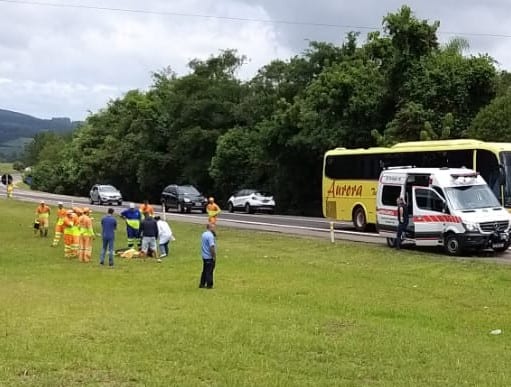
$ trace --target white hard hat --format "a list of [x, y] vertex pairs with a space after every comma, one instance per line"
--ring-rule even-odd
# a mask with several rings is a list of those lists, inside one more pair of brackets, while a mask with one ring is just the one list
[[130, 208], [135, 208], [135, 204], [134, 203], [130, 203]]
[[59, 200], [58, 205], [63, 205], [63, 202], [60, 202]]

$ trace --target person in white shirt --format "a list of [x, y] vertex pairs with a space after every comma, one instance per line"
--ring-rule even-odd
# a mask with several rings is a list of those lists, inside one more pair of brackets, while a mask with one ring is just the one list
[[174, 241], [175, 239], [171, 229], [167, 222], [161, 219], [160, 216], [157, 216], [154, 218], [157, 222], [159, 237], [160, 259], [169, 255], [169, 245], [170, 241]]

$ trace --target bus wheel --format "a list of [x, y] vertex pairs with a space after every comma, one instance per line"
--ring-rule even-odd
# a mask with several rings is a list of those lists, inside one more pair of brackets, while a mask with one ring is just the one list
[[454, 233], [449, 233], [445, 238], [444, 242], [444, 246], [446, 253], [452, 256], [458, 256], [462, 254], [462, 246], [459, 239], [458, 238]]
[[353, 213], [353, 222], [354, 226], [357, 231], [365, 231], [367, 227], [367, 220], [365, 212], [363, 208], [359, 206], [357, 207], [356, 207]]
[[387, 244], [388, 246], [393, 248], [394, 246], [395, 248], [395, 238], [386, 238]]

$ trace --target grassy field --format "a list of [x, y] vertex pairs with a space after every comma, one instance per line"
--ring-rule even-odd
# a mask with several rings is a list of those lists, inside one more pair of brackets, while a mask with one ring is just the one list
[[8, 173], [9, 174], [11, 174], [15, 172], [13, 168], [13, 167], [12, 163], [0, 163], [0, 175]]
[[[49, 247], [51, 240], [35, 237], [31, 228], [35, 206], [1, 199], [0, 308], [0, 385], [67, 386], [73, 385], [148, 386], [505, 386], [511, 385], [510, 266], [450, 260], [440, 255], [390, 249], [362, 244], [321, 241], [221, 228], [218, 232], [219, 253], [214, 290], [197, 289], [201, 266], [198, 243], [202, 227], [179, 223], [171, 224], [177, 240], [172, 246], [171, 258], [161, 264], [151, 261], [117, 259], [115, 268], [100, 267], [97, 262], [99, 239], [95, 241], [95, 263], [85, 264], [64, 259], [62, 245], [56, 249]], [[125, 241], [121, 226], [116, 246], [121, 248]], [[502, 329], [502, 335], [490, 335], [493, 329]]]

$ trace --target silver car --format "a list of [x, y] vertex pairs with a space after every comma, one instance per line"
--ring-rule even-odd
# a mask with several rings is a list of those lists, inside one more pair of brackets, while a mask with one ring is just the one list
[[123, 199], [121, 194], [118, 189], [111, 185], [103, 185], [97, 184], [92, 187], [90, 191], [90, 204], [99, 203], [100, 205], [105, 204], [115, 204], [122, 205], [122, 201]]

